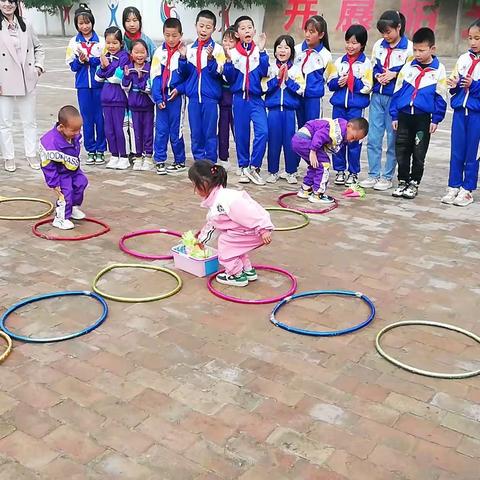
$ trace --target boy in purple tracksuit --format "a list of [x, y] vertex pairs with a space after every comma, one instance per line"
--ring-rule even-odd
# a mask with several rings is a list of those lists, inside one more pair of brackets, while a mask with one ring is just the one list
[[127, 97], [121, 86], [124, 67], [129, 63], [129, 55], [123, 48], [123, 37], [119, 27], [109, 27], [105, 32], [105, 38], [106, 48], [108, 52], [105, 56], [102, 53], [100, 66], [95, 75], [95, 80], [107, 82], [102, 89], [101, 100], [105, 121], [105, 132], [107, 139], [109, 149], [112, 156], [106, 168], [126, 170], [130, 165], [126, 149], [126, 141], [124, 129], [124, 120], [127, 107]]
[[85, 218], [85, 214], [78, 208], [83, 202], [84, 191], [88, 184], [87, 178], [80, 169], [81, 134], [80, 133], [83, 123], [79, 111], [74, 107], [69, 105], [61, 108], [58, 114], [58, 122], [52, 129], [43, 135], [40, 141], [40, 149], [41, 167], [48, 187], [54, 189], [58, 197], [55, 217], [53, 222], [53, 226], [62, 230], [73, 229], [75, 225], [70, 219], [80, 220]]
[[135, 159], [133, 165], [133, 170], [140, 170], [149, 171], [153, 169], [153, 136], [154, 114], [154, 104], [149, 94], [151, 90], [150, 73], [150, 63], [146, 61], [148, 54], [147, 44], [142, 40], [135, 40], [132, 44], [132, 49], [131, 54], [132, 60], [124, 69], [124, 76], [122, 82], [122, 86], [129, 91], [128, 98], [128, 106], [131, 113], [133, 122]]
[[306, 175], [303, 180], [303, 184], [297, 195], [300, 198], [308, 199], [312, 203], [330, 204], [334, 202], [333, 198], [325, 194], [329, 177], [330, 159], [328, 154], [338, 152], [344, 143], [358, 141], [366, 137], [368, 130], [368, 121], [362, 118], [358, 118], [347, 121], [343, 119], [321, 119], [308, 121], [292, 138], [292, 150], [307, 162], [308, 166]]

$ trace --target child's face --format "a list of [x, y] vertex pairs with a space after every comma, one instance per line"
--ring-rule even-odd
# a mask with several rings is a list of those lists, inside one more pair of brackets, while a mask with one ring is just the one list
[[222, 40], [222, 46], [226, 49], [231, 49], [235, 48], [237, 42], [236, 38], [229, 36], [225, 36]]
[[358, 129], [357, 127], [350, 123], [347, 124], [346, 134], [346, 138], [347, 142], [351, 142], [358, 141], [362, 140], [366, 135], [365, 131]]
[[78, 19], [77, 26], [78, 24], [78, 30], [81, 34], [85, 36], [90, 34], [92, 31], [92, 25], [88, 17], [84, 16], [79, 16]]
[[395, 28], [391, 27], [386, 27], [385, 31], [381, 34], [386, 42], [390, 44], [394, 44], [397, 43], [400, 38], [400, 31], [401, 27], [399, 26]]
[[319, 45], [321, 42], [324, 36], [324, 32], [320, 33], [317, 31], [312, 23], [309, 23], [305, 28], [305, 33], [304, 31], [305, 39], [306, 43], [309, 48], [313, 48]]
[[242, 20], [238, 25], [237, 33], [236, 34], [238, 38], [241, 43], [251, 43], [256, 33], [253, 23], [249, 20]]
[[60, 133], [69, 141], [73, 140], [75, 136], [79, 135], [83, 124], [82, 117], [80, 116], [73, 116], [67, 119], [69, 120], [64, 124], [59, 124], [57, 128]]
[[178, 30], [177, 28], [176, 28], [169, 27], [164, 29], [164, 33], [165, 43], [171, 48], [173, 48], [177, 46], [180, 41], [182, 37], [182, 35]]
[[430, 63], [432, 60], [432, 56], [435, 51], [435, 46], [430, 46], [426, 41], [421, 43], [414, 43], [413, 46], [414, 57], [419, 63], [426, 64]]
[[471, 28], [470, 27], [468, 34], [468, 39], [470, 47], [470, 48], [473, 52], [477, 54], [480, 53], [480, 28], [475, 26]]
[[350, 56], [354, 56], [358, 55], [361, 51], [362, 50], [362, 46], [357, 40], [355, 36], [351, 36], [346, 42], [345, 46], [346, 50], [346, 53]]
[[137, 33], [140, 29], [140, 22], [136, 15], [132, 13], [130, 13], [125, 23], [125, 28], [127, 32], [133, 35]]
[[203, 42], [207, 41], [210, 39], [215, 28], [213, 20], [208, 18], [200, 17], [196, 24], [196, 28], [198, 39]]
[[131, 52], [132, 60], [137, 64], [143, 65], [145, 62], [148, 54], [145, 48], [142, 44], [135, 44]]
[[275, 52], [275, 56], [279, 61], [283, 63], [287, 62], [290, 58], [291, 54], [291, 49], [287, 44], [285, 40], [282, 40], [282, 41], [276, 48]]
[[114, 34], [110, 34], [105, 37], [106, 47], [107, 51], [111, 54], [114, 54], [118, 53], [121, 49], [121, 43], [118, 39]]

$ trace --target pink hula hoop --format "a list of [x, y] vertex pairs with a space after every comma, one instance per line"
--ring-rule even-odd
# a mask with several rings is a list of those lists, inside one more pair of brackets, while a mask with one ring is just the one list
[[124, 252], [135, 257], [143, 259], [152, 260], [168, 260], [173, 259], [173, 255], [155, 255], [145, 254], [135, 250], [128, 248], [125, 244], [126, 240], [136, 237], [145, 235], [154, 234], [164, 234], [173, 236], [181, 238], [182, 234], [178, 232], [165, 229], [153, 229], [149, 230], [142, 230], [128, 233], [122, 236], [119, 242], [119, 248]]
[[319, 210], [309, 209], [305, 209], [297, 207], [293, 207], [286, 204], [283, 199], [290, 196], [296, 196], [296, 192], [291, 192], [280, 195], [277, 202], [281, 207], [286, 208], [292, 208], [299, 211], [303, 213], [312, 214], [324, 214], [329, 212], [333, 210], [338, 207], [338, 200], [334, 198], [334, 203], [326, 208]]
[[89, 234], [80, 235], [75, 237], [49, 235], [40, 231], [39, 227], [46, 224], [51, 223], [53, 219], [49, 218], [42, 220], [38, 222], [32, 227], [32, 231], [34, 235], [40, 238], [57, 241], [79, 241], [91, 239], [105, 234], [110, 231], [110, 226], [106, 223], [100, 220], [92, 218], [86, 217], [81, 221], [93, 223], [101, 226], [103, 230]]
[[287, 270], [272, 266], [264, 265], [253, 265], [254, 268], [258, 270], [265, 270], [280, 273], [288, 277], [291, 281], [291, 286], [288, 292], [275, 297], [257, 300], [253, 300], [243, 299], [224, 294], [213, 287], [213, 281], [217, 274], [225, 272], [223, 270], [212, 275], [208, 278], [207, 285], [209, 291], [219, 298], [236, 303], [256, 305], [274, 303], [278, 302], [295, 293], [297, 286], [297, 279], [289, 272]]

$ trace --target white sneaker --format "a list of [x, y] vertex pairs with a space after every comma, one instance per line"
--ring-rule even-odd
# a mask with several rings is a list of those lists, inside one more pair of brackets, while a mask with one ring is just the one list
[[142, 164], [141, 169], [143, 171], [150, 171], [154, 170], [154, 165], [152, 157], [145, 157]]
[[454, 202], [460, 190], [459, 188], [449, 187], [447, 187], [446, 191], [446, 195], [442, 197], [441, 202], [445, 204], [450, 204], [448, 205], [454, 204]]
[[265, 181], [259, 174], [260, 170], [259, 168], [251, 167], [248, 168], [243, 170], [245, 174], [254, 184], [259, 185], [265, 185]]
[[248, 168], [242, 168], [241, 171], [240, 177], [238, 181], [240, 183], [250, 183], [250, 181], [249, 177], [245, 173]]
[[74, 206], [72, 207], [72, 211], [71, 218], [73, 218], [75, 220], [83, 220], [85, 217], [86, 219], [86, 215], [83, 211], [82, 212], [78, 206]]
[[286, 174], [286, 178], [285, 178], [288, 184], [296, 184], [298, 183], [297, 176], [295, 173], [293, 174]]
[[303, 185], [302, 185], [301, 189], [297, 192], [297, 197], [303, 199], [309, 199], [312, 193], [312, 189], [311, 187], [307, 187]]
[[268, 177], [267, 177], [265, 181], [268, 183], [272, 183], [272, 184], [277, 182], [279, 178], [279, 174], [277, 173], [270, 173]]
[[230, 169], [230, 164], [228, 160], [219, 160], [218, 163], [218, 165], [222, 166], [226, 171], [229, 171]]
[[392, 181], [385, 178], [381, 178], [376, 182], [374, 186], [373, 185], [374, 190], [381, 191], [385, 191], [392, 188], [394, 186], [393, 185]]
[[241, 168], [237, 168], [235, 172], [236, 176], [242, 176], [242, 173], [243, 169]]
[[141, 171], [143, 166], [143, 160], [144, 159], [136, 157], [133, 163], [133, 167], [132, 169], [136, 171]]
[[121, 159], [118, 157], [113, 157], [113, 155], [107, 164], [105, 168], [110, 169], [116, 169], [119, 161]]
[[363, 188], [372, 188], [376, 185], [379, 180], [379, 178], [370, 176], [365, 179], [361, 181], [359, 185]]
[[32, 169], [36, 170], [40, 170], [41, 167], [39, 159], [36, 157], [27, 157], [27, 162]]
[[128, 158], [126, 157], [120, 157], [116, 165], [116, 169], [123, 170], [125, 170], [129, 168], [130, 166], [130, 162]]
[[4, 162], [4, 167], [6, 171], [11, 172], [15, 172], [16, 170], [16, 168], [15, 159], [5, 159]]
[[52, 226], [58, 228], [62, 230], [67, 230], [74, 229], [75, 225], [68, 219], [64, 219], [57, 217], [55, 217], [52, 223]]
[[335, 202], [334, 198], [328, 195], [319, 193], [313, 193], [309, 196], [308, 201], [312, 203], [318, 203], [322, 204], [329, 205], [333, 204]]
[[474, 202], [473, 197], [471, 192], [461, 187], [460, 190], [453, 203], [453, 205], [460, 206], [466, 206]]

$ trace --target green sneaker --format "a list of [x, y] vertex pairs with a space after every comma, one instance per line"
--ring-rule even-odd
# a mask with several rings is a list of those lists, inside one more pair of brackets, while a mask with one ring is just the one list
[[256, 270], [252, 267], [252, 269], [248, 270], [244, 270], [244, 272], [243, 272], [246, 276], [248, 281], [254, 281], [258, 278]]
[[221, 273], [216, 276], [216, 279], [219, 283], [232, 286], [244, 287], [248, 285], [248, 280], [246, 275], [243, 271], [241, 274], [233, 275], [228, 276], [226, 273]]
[[88, 153], [87, 158], [85, 163], [88, 165], [94, 165], [95, 163], [96, 158], [96, 154], [94, 153]]

